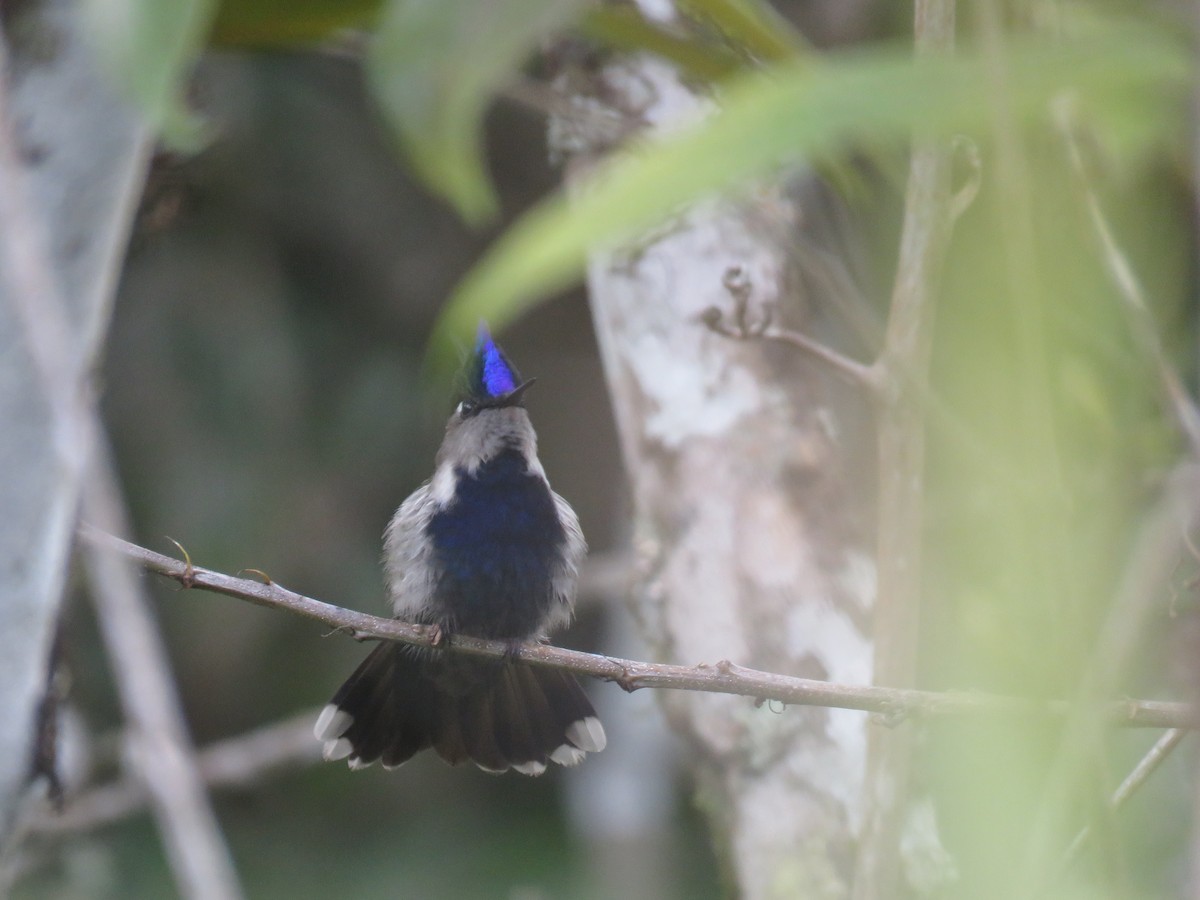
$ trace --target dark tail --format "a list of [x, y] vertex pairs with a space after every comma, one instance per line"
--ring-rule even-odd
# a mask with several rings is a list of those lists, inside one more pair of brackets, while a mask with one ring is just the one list
[[502, 772], [510, 768], [531, 775], [541, 774], [549, 762], [574, 766], [588, 753], [601, 751], [606, 743], [605, 731], [575, 677], [566, 672], [511, 662], [432, 653], [389, 642], [375, 648], [323, 709], [313, 731], [323, 743], [326, 760], [347, 758], [351, 768], [361, 768], [380, 760], [385, 767], [399, 766], [418, 752], [432, 746], [445, 761], [455, 764], [469, 759], [487, 771]]

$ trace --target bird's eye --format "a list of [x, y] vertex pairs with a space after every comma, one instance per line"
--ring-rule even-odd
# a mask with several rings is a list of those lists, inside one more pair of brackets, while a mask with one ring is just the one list
[[464, 400], [458, 406], [456, 411], [460, 417], [464, 418], [469, 417], [475, 413], [478, 409], [477, 404], [472, 401]]

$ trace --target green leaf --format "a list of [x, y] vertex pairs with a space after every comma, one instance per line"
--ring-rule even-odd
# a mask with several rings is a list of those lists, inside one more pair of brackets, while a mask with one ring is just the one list
[[646, 19], [637, 7], [602, 5], [590, 9], [580, 22], [579, 30], [582, 35], [606, 47], [626, 52], [647, 52], [669, 61], [690, 77], [705, 81], [719, 81], [748, 68], [748, 61], [724, 45], [711, 44], [678, 29], [670, 30], [661, 24]]
[[515, 72], [541, 38], [568, 23], [582, 0], [396, 0], [388, 3], [367, 59], [368, 75], [374, 94], [421, 177], [434, 189], [450, 200], [468, 221], [482, 222], [497, 213], [497, 201], [484, 167], [482, 143], [482, 118], [490, 95]]
[[237, 47], [274, 48], [310, 44], [329, 37], [344, 29], [365, 27], [371, 24], [382, 6], [382, 0], [221, 0], [213, 26], [211, 39], [214, 44]]
[[732, 46], [758, 59], [769, 61], [781, 61], [812, 57], [813, 51], [801, 33], [796, 29], [765, 0], [677, 0], [678, 6], [687, 16], [712, 27]]
[[[539, 204], [511, 227], [462, 282], [442, 314], [432, 340], [429, 362], [439, 372], [449, 359], [447, 349], [484, 317], [498, 330], [546, 295], [567, 287], [582, 275], [590, 246], [618, 244], [662, 221], [682, 206], [714, 193], [734, 190], [785, 165], [853, 147], [904, 143], [914, 131], [941, 135], [990, 129], [996, 86], [982, 57], [967, 52], [957, 57], [912, 59], [905, 50], [877, 48], [828, 58], [822, 65], [788, 64], [734, 81], [722, 96], [722, 111], [705, 121], [613, 160], [575, 190], [570, 203], [561, 193]], [[1160, 135], [1173, 119], [1164, 114], [1170, 88], [1186, 91], [1188, 60], [1182, 44], [1151, 32], [1129, 29], [1073, 47], [1028, 42], [1013, 47], [1009, 57], [1009, 101], [1021, 124], [1045, 117], [1049, 102], [1069, 87], [1083, 110], [1123, 134]], [[1173, 128], [1183, 127], [1183, 119], [1176, 114]], [[1146, 131], [1148, 116], [1156, 127]]]
[[183, 150], [195, 150], [203, 141], [203, 123], [188, 109], [184, 97], [184, 82], [203, 47], [215, 6], [213, 0], [84, 0], [90, 30], [101, 58], [111, 67], [118, 83], [170, 145]]

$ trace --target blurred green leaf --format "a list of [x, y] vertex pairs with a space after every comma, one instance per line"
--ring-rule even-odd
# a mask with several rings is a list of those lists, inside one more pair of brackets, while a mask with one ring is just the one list
[[382, 5], [382, 0], [221, 0], [213, 25], [211, 40], [214, 44], [239, 47], [283, 47], [313, 43], [344, 29], [364, 27], [371, 23]]
[[581, 22], [581, 31], [585, 36], [606, 46], [628, 52], [645, 51], [674, 63], [687, 75], [706, 81], [719, 81], [754, 66], [756, 60], [779, 61], [817, 58], [800, 33], [770, 7], [753, 0], [682, 0], [679, 5], [683, 18], [668, 24], [648, 19], [638, 7], [603, 5], [590, 9]]
[[689, 76], [705, 81], [719, 81], [747, 68], [747, 61], [726, 46], [706, 44], [700, 39], [677, 30], [669, 30], [658, 23], [648, 21], [636, 7], [603, 5], [590, 9], [580, 22], [580, 31], [586, 37], [610, 48], [628, 52], [649, 52], [672, 63]]
[[368, 75], [375, 96], [422, 179], [451, 201], [469, 222], [482, 222], [497, 213], [497, 200], [484, 168], [482, 141], [482, 119], [488, 99], [502, 82], [511, 77], [542, 37], [565, 25], [585, 0], [490, 0], [486, 4], [468, 0], [392, 0], [386, 7], [368, 58]]
[[678, 6], [687, 16], [714, 28], [729, 45], [760, 60], [771, 61], [793, 60], [811, 54], [811, 49], [801, 33], [770, 5], [762, 0], [678, 0]]
[[[827, 59], [822, 65], [788, 64], [730, 82], [719, 113], [691, 128], [647, 144], [600, 169], [567, 200], [562, 193], [541, 203], [513, 225], [461, 284], [444, 311], [432, 338], [430, 364], [439, 371], [451, 361], [450, 348], [484, 317], [498, 330], [544, 296], [567, 286], [581, 275], [589, 247], [621, 242], [663, 220], [683, 205], [716, 192], [735, 189], [788, 163], [829, 154], [854, 143], [905, 142], [913, 131], [943, 134], [989, 128], [995, 87], [983, 58], [967, 52], [955, 58], [914, 58], [895, 48], [878, 48]], [[1122, 135], [1160, 136], [1168, 125], [1183, 127], [1182, 117], [1169, 117], [1170, 88], [1186, 89], [1189, 62], [1182, 44], [1146, 30], [1125, 30], [1074, 47], [1027, 42], [1013, 47], [1007, 88], [1014, 112], [1024, 123], [1045, 116], [1049, 101], [1069, 87], [1087, 111], [1108, 126], [1121, 126]]]
[[189, 150], [197, 148], [203, 139], [203, 123], [187, 107], [183, 94], [184, 81], [202, 48], [215, 8], [214, 0], [85, 0], [85, 14], [101, 58], [111, 66], [118, 82], [167, 142], [178, 149]]
[[[647, 19], [637, 7], [601, 5], [590, 9], [579, 24], [582, 35], [606, 47], [628, 53], [647, 52], [675, 65], [685, 77], [704, 83], [724, 82], [736, 75], [761, 68], [761, 60], [807, 59], [816, 64], [820, 57], [804, 43], [802, 36], [784, 20], [779, 28], [772, 28], [774, 10], [763, 12], [760, 4], [714, 0], [710, 2], [689, 4], [685, 7], [695, 17], [667, 25]], [[847, 200], [862, 196], [865, 188], [861, 171], [842, 160], [821, 159], [812, 161], [814, 168]], [[871, 161], [880, 170], [887, 168], [888, 160], [882, 157]]]

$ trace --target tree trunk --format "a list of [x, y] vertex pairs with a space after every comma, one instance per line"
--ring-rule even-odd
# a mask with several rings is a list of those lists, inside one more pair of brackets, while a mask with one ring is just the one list
[[69, 411], [84, 398], [91, 369], [107, 328], [113, 291], [150, 147], [150, 136], [128, 105], [114, 95], [84, 38], [79, 4], [65, 0], [45, 0], [6, 9], [0, 71], [0, 308], [0, 502], [0, 600], [4, 615], [0, 646], [0, 843], [6, 843], [24, 797], [34, 749], [35, 711], [46, 689], [48, 661], [90, 448]]
[[[634, 501], [636, 550], [644, 570], [635, 611], [658, 659], [682, 663], [729, 661], [772, 671], [866, 685], [871, 679], [870, 620], [876, 573], [848, 493], [844, 420], [825, 370], [776, 343], [726, 338], [704, 325], [712, 306], [730, 316], [734, 292], [748, 290], [752, 317], [779, 304], [795, 314], [793, 258], [799, 209], [777, 186], [767, 185], [745, 202], [714, 202], [682, 212], [672, 223], [632, 246], [594, 254], [587, 274], [592, 310]], [[729, 696], [666, 692], [663, 697], [670, 725], [690, 743], [699, 804], [709, 818], [728, 877], [741, 897], [845, 897], [852, 877], [866, 747], [866, 718], [859, 713], [819, 709], [781, 709]], [[704, 114], [707, 106], [663, 63], [638, 57], [568, 80], [574, 103], [603, 106], [630, 130], [640, 121], [660, 130]], [[572, 172], [588, 166], [612, 141], [577, 122], [557, 122], [553, 128], [560, 147], [571, 153]]]

